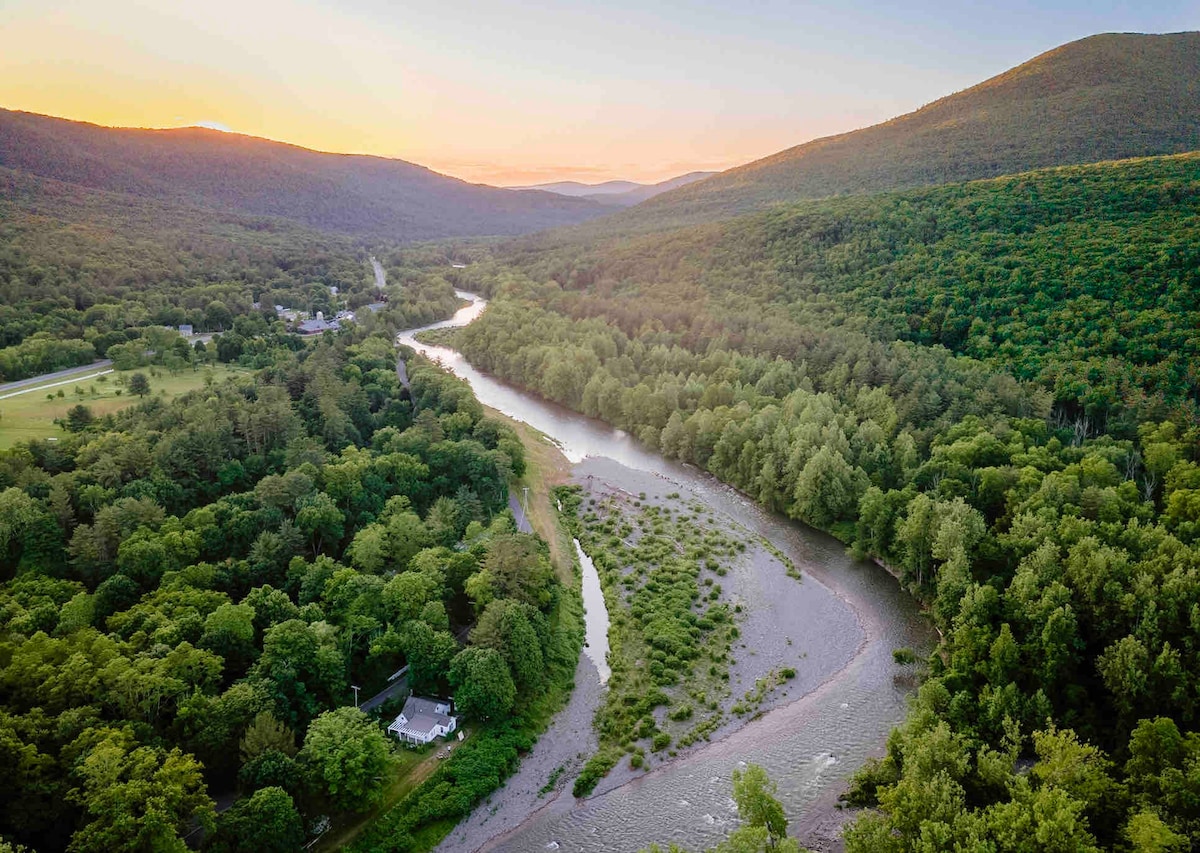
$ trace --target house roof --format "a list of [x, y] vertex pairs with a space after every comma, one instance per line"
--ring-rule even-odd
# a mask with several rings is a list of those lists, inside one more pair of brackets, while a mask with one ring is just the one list
[[[420, 714], [410, 719], [404, 728], [416, 732], [427, 733], [431, 731], [439, 725], [439, 721], [432, 715], [423, 714]], [[445, 723], [440, 724], [445, 726]], [[442, 719], [449, 719], [444, 717]]]
[[297, 328], [302, 333], [309, 334], [313, 334], [327, 330], [339, 330], [341, 325], [336, 321], [328, 321], [321, 319], [310, 319], [300, 323]]
[[437, 726], [448, 726], [453, 718], [447, 714], [439, 713], [437, 709], [438, 705], [448, 706], [449, 702], [442, 702], [422, 697], [410, 696], [406, 701], [401, 714], [408, 721], [402, 728], [414, 732], [427, 733], [431, 731]]

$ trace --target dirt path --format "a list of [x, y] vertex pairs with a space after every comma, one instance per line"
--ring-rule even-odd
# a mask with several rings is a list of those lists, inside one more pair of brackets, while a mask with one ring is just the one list
[[[367, 812], [355, 817], [352, 823], [332, 828], [312, 849], [318, 851], [331, 851], [343, 849], [349, 845], [375, 820], [385, 814], [403, 798], [430, 776], [439, 764], [439, 756], [446, 747], [446, 743], [438, 742], [437, 748], [432, 750], [397, 778], [385, 793], [379, 805]], [[465, 739], [470, 736], [471, 731], [469, 727], [463, 729]], [[457, 740], [450, 743], [457, 745]]]

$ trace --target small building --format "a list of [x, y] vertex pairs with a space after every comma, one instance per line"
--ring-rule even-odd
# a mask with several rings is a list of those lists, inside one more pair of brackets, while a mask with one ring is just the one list
[[181, 324], [178, 328], [180, 335], [186, 337], [190, 337], [194, 334], [194, 330], [192, 325], [188, 324]]
[[299, 323], [296, 328], [297, 332], [302, 335], [314, 335], [319, 334], [327, 330], [334, 331], [340, 330], [340, 323], [336, 320], [331, 322], [319, 317], [315, 319], [305, 320]]
[[322, 311], [318, 311], [315, 318], [302, 320], [295, 325], [295, 331], [300, 334], [306, 336], [319, 334], [325, 331], [340, 331], [340, 322], [336, 319], [327, 321]]
[[438, 737], [448, 736], [457, 729], [457, 718], [450, 714], [451, 706], [449, 701], [415, 696], [410, 696], [406, 701], [401, 712], [387, 729], [401, 741], [416, 744], [426, 744]]

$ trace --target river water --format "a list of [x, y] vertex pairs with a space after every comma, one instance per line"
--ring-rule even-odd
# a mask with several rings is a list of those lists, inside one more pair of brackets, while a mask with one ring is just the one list
[[[683, 486], [746, 529], [766, 539], [788, 556], [805, 577], [807, 634], [816, 653], [829, 659], [805, 661], [822, 675], [801, 698], [775, 708], [729, 735], [633, 780], [580, 802], [566, 793], [532, 815], [515, 830], [485, 846], [497, 850], [637, 851], [652, 842], [675, 842], [693, 849], [717, 844], [737, 821], [730, 793], [730, 775], [743, 761], [763, 765], [777, 785], [792, 825], [792, 834], [819, 844], [840, 820], [833, 804], [842, 782], [870, 755], [880, 754], [888, 732], [903, 719], [912, 682], [892, 660], [891, 649], [907, 646], [923, 652], [934, 646], [935, 633], [891, 575], [873, 564], [851, 559], [842, 544], [826, 535], [769, 512], [701, 470], [669, 461], [650, 451], [619, 430], [543, 400], [477, 370], [455, 349], [419, 343], [414, 337], [424, 330], [466, 325], [482, 314], [487, 302], [461, 290], [457, 295], [472, 302], [449, 320], [401, 333], [398, 339], [468, 381], [481, 402], [534, 427], [556, 441], [570, 462], [578, 463], [589, 457], [606, 457], [636, 472], [647, 472]], [[804, 636], [795, 638], [798, 647], [806, 647]]]
[[609, 620], [602, 587], [597, 570], [591, 558], [583, 549], [577, 538], [573, 542], [581, 568], [581, 589], [585, 610], [585, 640], [584, 651], [596, 667], [601, 684], [606, 684], [612, 672], [607, 660], [609, 648], [608, 635]]

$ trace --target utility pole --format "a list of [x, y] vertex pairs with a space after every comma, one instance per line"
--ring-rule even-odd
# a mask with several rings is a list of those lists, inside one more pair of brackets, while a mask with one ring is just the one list
[[523, 511], [525, 515], [527, 524], [528, 522], [528, 505], [529, 487], [524, 485], [523, 490], [524, 496]]
[[359, 705], [359, 693], [360, 687], [356, 685], [352, 685], [351, 687], [354, 692], [355, 707], [357, 708]]

